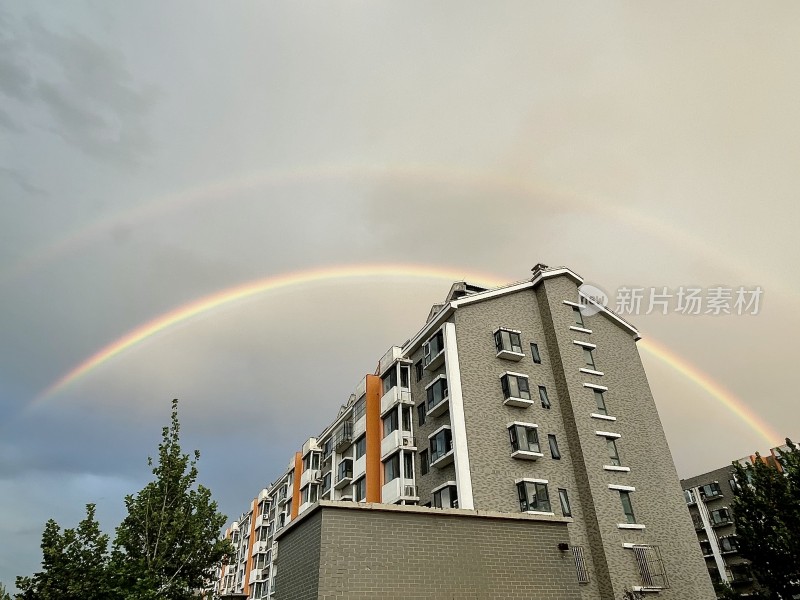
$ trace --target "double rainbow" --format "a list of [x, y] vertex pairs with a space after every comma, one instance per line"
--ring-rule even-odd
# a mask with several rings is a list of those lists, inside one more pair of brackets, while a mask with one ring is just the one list
[[[301, 271], [257, 280], [223, 290], [174, 309], [136, 328], [97, 352], [65, 374], [36, 397], [32, 404], [45, 402], [107, 362], [144, 341], [164, 332], [178, 324], [258, 295], [283, 289], [346, 279], [425, 279], [450, 281], [467, 279], [498, 288], [506, 283], [489, 274], [477, 272], [464, 273], [451, 269], [414, 265], [390, 264], [372, 264], [368, 265], [338, 266]], [[638, 342], [638, 347], [670, 367], [701, 388], [771, 445], [781, 442], [781, 437], [744, 403], [710, 376], [688, 362], [662, 344], [651, 339]]]

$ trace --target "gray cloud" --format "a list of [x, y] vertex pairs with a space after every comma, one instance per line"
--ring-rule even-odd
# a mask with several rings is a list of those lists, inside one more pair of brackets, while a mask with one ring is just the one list
[[[36, 14], [30, 14], [24, 19], [13, 19], [7, 16], [1, 20], [4, 35], [0, 40], [0, 93], [25, 104], [40, 103], [49, 114], [49, 123], [43, 126], [94, 158], [122, 164], [139, 162], [152, 150], [152, 141], [148, 132], [147, 119], [155, 101], [155, 89], [151, 86], [143, 86], [133, 80], [123, 53], [78, 33], [59, 33], [48, 28]], [[23, 130], [11, 112], [7, 110], [0, 117], [0, 124], [16, 132]]]

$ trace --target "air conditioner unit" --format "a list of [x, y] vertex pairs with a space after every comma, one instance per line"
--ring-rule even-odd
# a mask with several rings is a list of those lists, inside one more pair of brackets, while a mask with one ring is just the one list
[[409, 439], [404, 437], [403, 440], [403, 446], [408, 446], [410, 445], [410, 441]]

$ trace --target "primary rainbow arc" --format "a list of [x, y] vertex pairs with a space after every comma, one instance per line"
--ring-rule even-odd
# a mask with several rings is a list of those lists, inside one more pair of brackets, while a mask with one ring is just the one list
[[[176, 308], [136, 328], [97, 352], [65, 374], [36, 397], [32, 404], [41, 403], [53, 397], [107, 362], [143, 342], [179, 324], [208, 313], [214, 310], [264, 293], [281, 289], [336, 280], [359, 278], [404, 278], [446, 280], [450, 281], [467, 279], [495, 287], [506, 285], [494, 276], [476, 272], [465, 273], [450, 269], [416, 265], [380, 264], [337, 266], [294, 272], [252, 281], [223, 290]], [[638, 346], [697, 385], [757, 433], [769, 444], [781, 442], [781, 437], [742, 401], [711, 377], [662, 344], [651, 339], [639, 341]]]

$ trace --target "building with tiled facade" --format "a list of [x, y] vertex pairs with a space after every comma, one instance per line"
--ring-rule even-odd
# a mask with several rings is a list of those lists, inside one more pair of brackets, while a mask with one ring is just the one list
[[[320, 547], [312, 586], [292, 557], [281, 562], [280, 539], [304, 539], [303, 527], [317, 531], [316, 539], [334, 540], [322, 525], [329, 523], [372, 521], [361, 513], [334, 510], [351, 502], [374, 508], [374, 515], [387, 514], [384, 505], [416, 505], [412, 516], [402, 514], [409, 523], [438, 523], [438, 515], [475, 516], [458, 522], [459, 528], [486, 527], [482, 514], [493, 513], [497, 527], [504, 527], [501, 516], [525, 515], [528, 521], [549, 521], [551, 536], [543, 539], [563, 541], [541, 550], [548, 561], [555, 552], [560, 571], [541, 578], [568, 586], [551, 597], [613, 600], [622, 597], [626, 589], [643, 591], [663, 600], [712, 600], [714, 594], [636, 345], [640, 332], [608, 309], [585, 305], [577, 290], [584, 280], [569, 269], [537, 265], [531, 279], [490, 290], [464, 282], [454, 283], [444, 302], [433, 307], [424, 326], [402, 346], [392, 347], [380, 360], [376, 371], [364, 377], [328, 427], [304, 443], [281, 476], [261, 491], [249, 508], [227, 531], [237, 549], [235, 559], [219, 571], [219, 592], [246, 594], [251, 598], [325, 597]], [[366, 572], [384, 572], [383, 589], [399, 589], [388, 585], [385, 562], [332, 575], [338, 587], [329, 597], [348, 597], [348, 589]], [[443, 597], [432, 583], [428, 596], [418, 586], [410, 597]], [[531, 580], [519, 579], [519, 597], [531, 597]], [[398, 581], [409, 576], [402, 560], [398, 560]], [[510, 554], [524, 561], [527, 553], [523, 546]], [[498, 597], [489, 593], [462, 597]]]
[[[681, 480], [685, 501], [690, 513], [711, 580], [716, 583], [727, 583], [740, 593], [746, 595], [753, 591], [753, 580], [748, 561], [740, 555], [735, 526], [730, 507], [737, 484], [732, 464], [724, 467], [686, 479]], [[788, 451], [789, 447], [785, 445], [771, 449], [761, 458], [765, 463], [783, 472], [779, 451]], [[755, 454], [735, 461], [742, 464], [751, 463], [758, 459]]]

